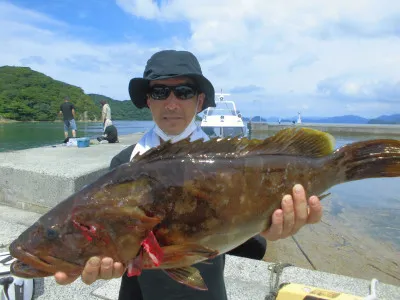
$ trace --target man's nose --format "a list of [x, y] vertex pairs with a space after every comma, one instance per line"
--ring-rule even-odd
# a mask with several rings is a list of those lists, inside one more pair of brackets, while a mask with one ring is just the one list
[[180, 101], [175, 95], [172, 91], [169, 96], [165, 101], [165, 108], [169, 110], [176, 110], [180, 108], [180, 104], [179, 106]]

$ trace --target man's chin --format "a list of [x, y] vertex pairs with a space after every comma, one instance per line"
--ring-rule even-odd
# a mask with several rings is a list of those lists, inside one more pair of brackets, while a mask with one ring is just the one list
[[183, 128], [181, 131], [177, 131], [165, 130], [166, 131], [162, 130], [168, 135], [170, 135], [174, 136], [178, 135], [183, 132]]
[[181, 120], [167, 120], [166, 122], [162, 122], [164, 123], [163, 126], [159, 126], [161, 130], [163, 130], [166, 134], [171, 135], [177, 135], [184, 131], [187, 125]]

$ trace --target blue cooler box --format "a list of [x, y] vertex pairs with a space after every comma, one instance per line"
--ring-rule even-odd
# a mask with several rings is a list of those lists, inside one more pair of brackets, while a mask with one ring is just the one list
[[77, 141], [77, 145], [79, 148], [88, 147], [89, 147], [90, 141], [90, 139], [88, 138], [78, 138]]

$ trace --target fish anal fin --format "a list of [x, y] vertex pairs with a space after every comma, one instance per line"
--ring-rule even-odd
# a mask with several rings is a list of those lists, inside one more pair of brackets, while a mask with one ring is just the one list
[[165, 272], [173, 279], [178, 282], [195, 289], [200, 290], [208, 290], [208, 289], [201, 275], [199, 270], [194, 267], [189, 266], [189, 267], [180, 268], [164, 269]]

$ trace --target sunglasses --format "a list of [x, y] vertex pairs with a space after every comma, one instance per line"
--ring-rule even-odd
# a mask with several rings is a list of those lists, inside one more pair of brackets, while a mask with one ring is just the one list
[[149, 87], [149, 91], [148, 92], [152, 99], [157, 100], [164, 100], [168, 98], [172, 91], [177, 98], [181, 100], [187, 100], [192, 98], [197, 94], [197, 90], [195, 86], [188, 84], [183, 84], [174, 86], [160, 85], [156, 85]]

